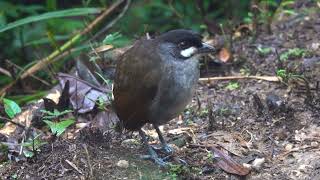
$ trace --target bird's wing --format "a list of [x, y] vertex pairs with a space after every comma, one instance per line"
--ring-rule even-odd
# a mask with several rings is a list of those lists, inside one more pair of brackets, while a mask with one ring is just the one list
[[134, 46], [125, 53], [118, 62], [116, 72], [114, 87], [114, 102], [115, 108], [119, 117], [123, 122], [125, 127], [129, 129], [137, 129], [139, 128], [149, 121], [149, 108], [157, 94], [160, 80], [161, 78], [160, 64], [160, 59], [155, 50], [151, 42], [147, 40], [142, 40], [137, 42]]

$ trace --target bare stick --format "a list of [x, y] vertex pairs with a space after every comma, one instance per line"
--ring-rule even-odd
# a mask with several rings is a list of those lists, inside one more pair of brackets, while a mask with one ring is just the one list
[[228, 80], [245, 79], [252, 79], [263, 80], [273, 82], [279, 82], [282, 80], [279, 77], [275, 76], [228, 76], [224, 77], [216, 77], [200, 78], [199, 81], [202, 82], [218, 80]]
[[64, 161], [68, 164], [75, 170], [80, 174], [83, 175], [82, 171], [80, 171], [78, 167], [73, 163], [67, 159]]
[[0, 73], [1, 73], [9, 77], [12, 77], [11, 73], [5, 69], [0, 67]]
[[127, 2], [121, 13], [114, 19], [102, 29], [98, 32], [91, 38], [87, 41], [91, 41], [95, 39], [100, 36], [100, 35], [104, 33], [114, 25], [118, 20], [122, 18], [127, 11], [131, 3], [131, 0], [127, 0]]
[[[31, 75], [31, 77], [39, 81], [48, 86], [51, 86], [49, 85], [51, 84], [46, 81], [34, 75]], [[13, 63], [7, 59], [6, 58], [6, 62], [11, 65], [20, 70], [21, 71], [23, 71], [23, 68]]]
[[89, 173], [90, 177], [88, 178], [93, 177], [93, 172], [90, 160], [90, 158], [88, 150], [86, 144], [83, 144], [83, 147], [85, 151], [87, 159], [89, 169]]
[[23, 125], [17, 122], [15, 122], [8, 118], [0, 116], [0, 119], [5, 120], [3, 121], [9, 122], [20, 127], [24, 129], [26, 129], [26, 126]]

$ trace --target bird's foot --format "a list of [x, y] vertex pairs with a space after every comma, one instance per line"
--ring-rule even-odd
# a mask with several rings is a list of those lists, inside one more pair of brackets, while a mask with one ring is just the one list
[[165, 161], [169, 161], [169, 159], [171, 159], [178, 163], [183, 164], [181, 165], [187, 166], [188, 165], [186, 161], [182, 159], [177, 157], [172, 154], [173, 155], [169, 155], [163, 158], [162, 160]]
[[[153, 146], [150, 146], [153, 148], [151, 148], [152, 150], [149, 149], [149, 155], [140, 155], [141, 159], [150, 160], [151, 160], [161, 167], [166, 167], [171, 164], [168, 162], [173, 160], [173, 161], [181, 164], [186, 166], [188, 165], [186, 161], [182, 159], [175, 156], [173, 152], [174, 152], [172, 148], [169, 146], [166, 147], [170, 149], [164, 149], [164, 147], [160, 148], [157, 148]], [[165, 151], [167, 152], [165, 157], [161, 158], [159, 156], [156, 151]]]
[[165, 154], [170, 156], [171, 155], [174, 153], [174, 149], [169, 145], [167, 144], [165, 144], [160, 147], [155, 146], [151, 146], [155, 151], [164, 153]]
[[169, 164], [163, 160], [165, 159], [163, 159], [158, 157], [158, 156], [147, 155], [143, 155], [139, 157], [142, 157], [140, 158], [146, 160], [150, 160], [157, 164], [157, 165], [161, 167], [165, 167]]
[[164, 144], [162, 147], [162, 150], [167, 154], [173, 154], [174, 153], [174, 149], [170, 146], [168, 144]]

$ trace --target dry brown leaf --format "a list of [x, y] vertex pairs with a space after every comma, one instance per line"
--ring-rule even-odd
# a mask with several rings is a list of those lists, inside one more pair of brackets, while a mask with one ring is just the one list
[[110, 50], [110, 49], [115, 48], [111, 45], [104, 45], [102, 46], [101, 46], [97, 48], [96, 48], [91, 52], [89, 53], [98, 53]]
[[219, 52], [219, 58], [222, 62], [226, 62], [230, 60], [231, 55], [230, 51], [226, 48], [222, 48]]
[[229, 156], [224, 153], [224, 152], [213, 146], [212, 149], [213, 155], [214, 153], [214, 158], [216, 161], [216, 165], [225, 171], [232, 174], [236, 174], [242, 176], [244, 176], [250, 173], [250, 169], [246, 167], [245, 167], [238, 163], [233, 159]]

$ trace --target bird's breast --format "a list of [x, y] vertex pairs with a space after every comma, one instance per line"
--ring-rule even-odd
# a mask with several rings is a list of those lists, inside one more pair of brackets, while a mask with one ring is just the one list
[[157, 124], [162, 124], [172, 119], [184, 110], [185, 106], [189, 103], [195, 90], [196, 85], [199, 78], [199, 73], [198, 62], [195, 58], [183, 61], [172, 61], [166, 64], [164, 71], [159, 91], [159, 93], [155, 102], [151, 108], [154, 109], [152, 117], [153, 121], [159, 123]]

